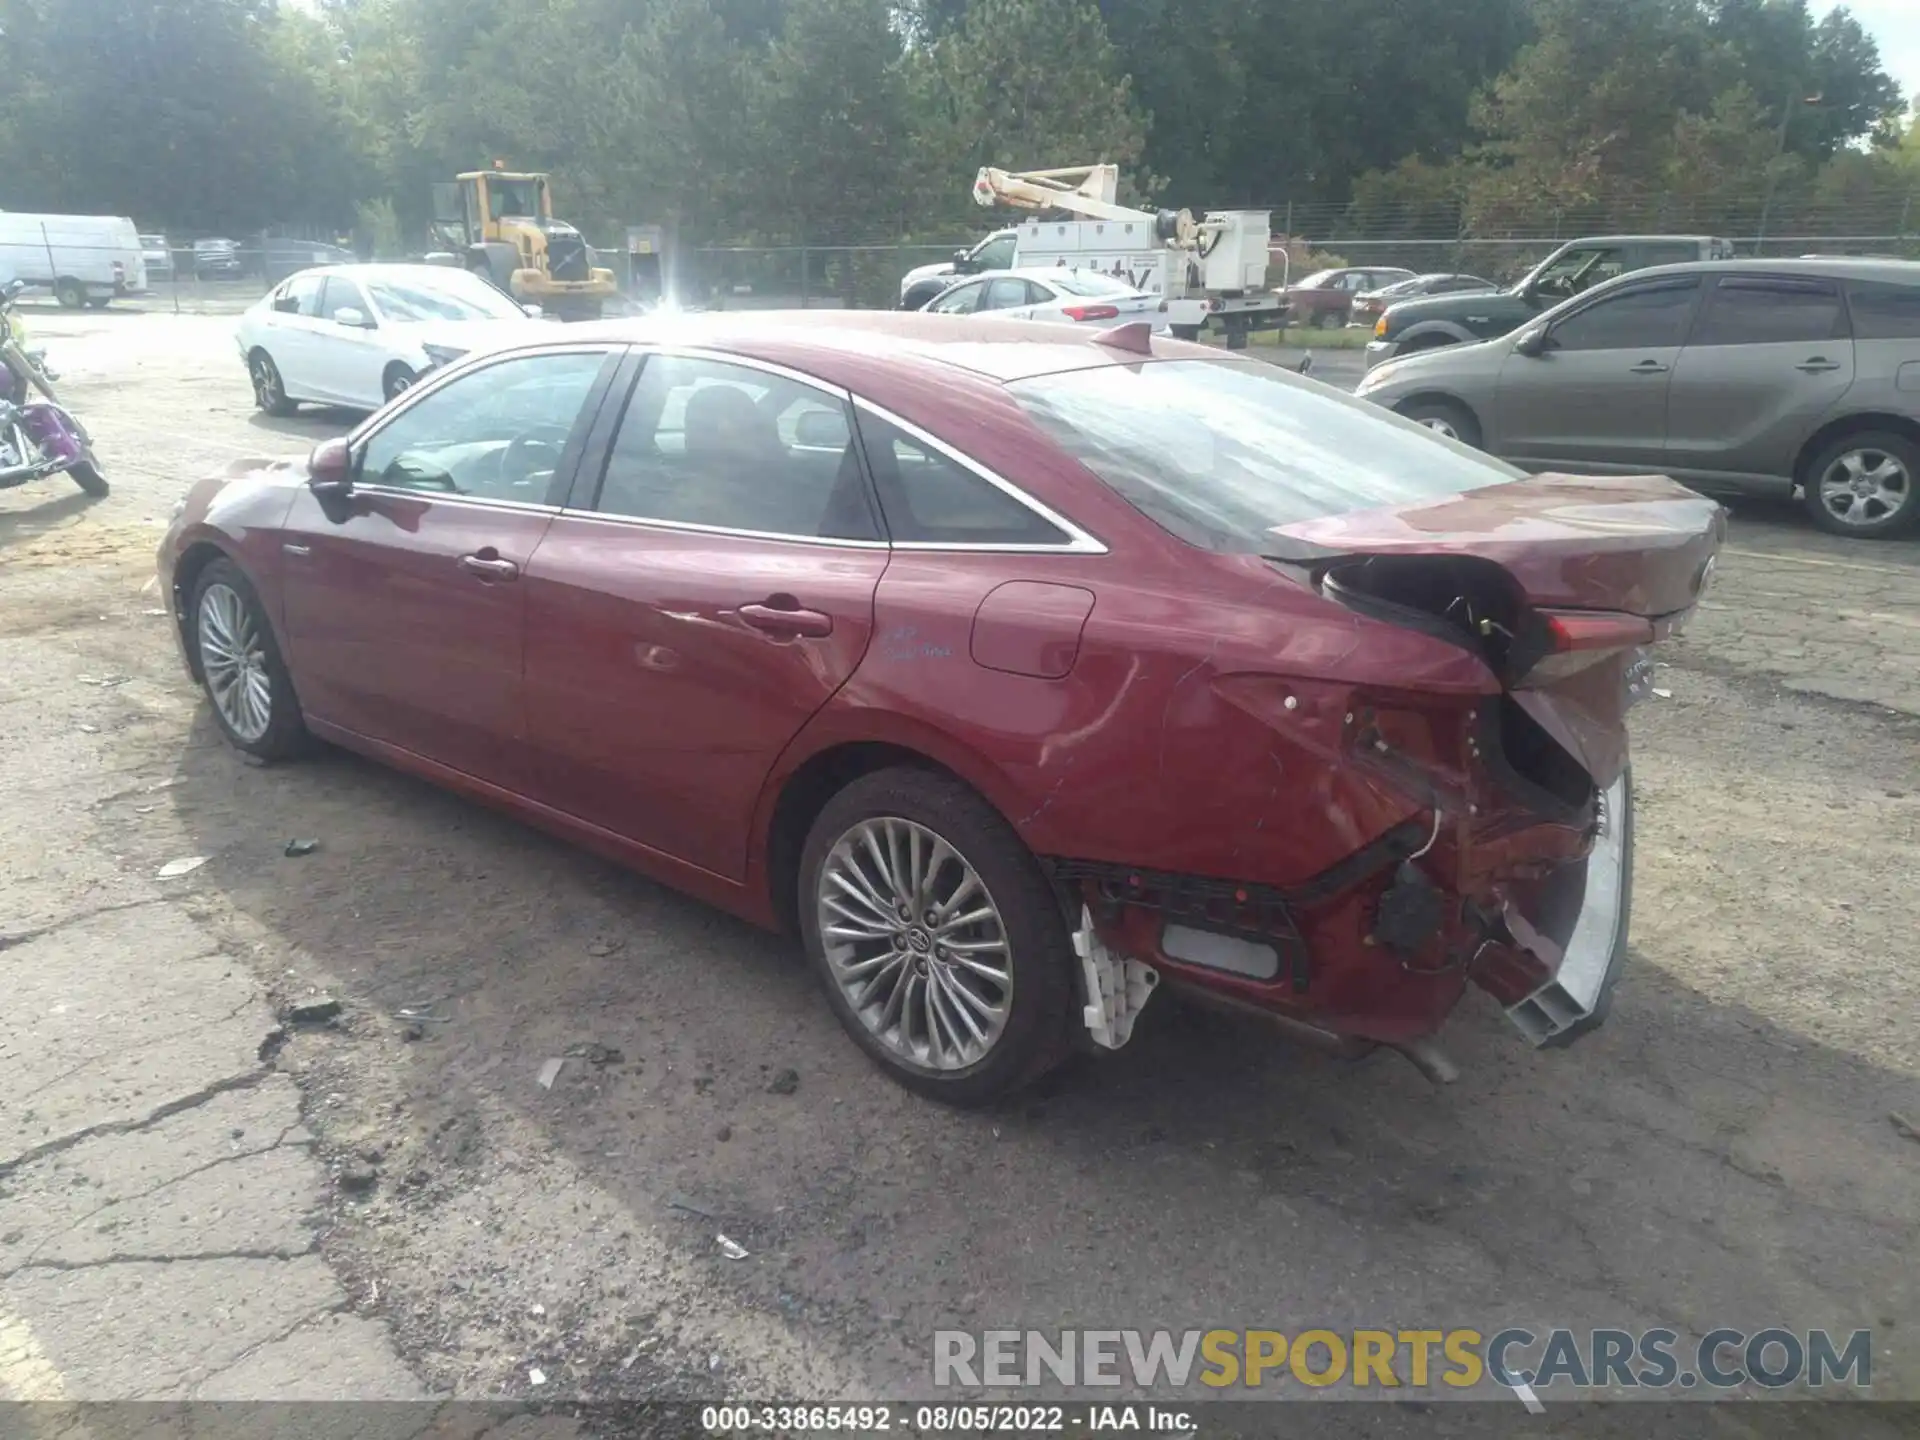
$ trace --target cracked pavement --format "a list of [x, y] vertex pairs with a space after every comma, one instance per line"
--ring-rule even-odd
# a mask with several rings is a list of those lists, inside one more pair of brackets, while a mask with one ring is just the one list
[[[298, 449], [340, 428], [337, 415], [258, 423], [221, 319], [32, 315], [107, 458], [116, 491], [99, 506], [46, 485], [0, 495], [0, 787], [0, 1095], [0, 1398], [814, 1397], [925, 1395], [935, 1327], [1475, 1325], [1874, 1328], [1876, 1393], [1920, 1399], [1920, 1148], [1892, 1119], [1920, 1122], [1920, 944], [1908, 891], [1920, 864], [1920, 544], [1854, 545], [1815, 533], [1780, 503], [1742, 498], [1710, 605], [1670, 650], [1635, 734], [1639, 824], [1633, 964], [1609, 1025], [1566, 1052], [1527, 1051], [1490, 1006], [1467, 1003], [1443, 1037], [1465, 1077], [1437, 1091], [1392, 1055], [1350, 1065], [1280, 1045], [1256, 1026], [1151, 1008], [1132, 1047], [998, 1113], [951, 1114], [882, 1083], [838, 1031], [790, 947], [460, 800], [337, 752], [287, 767], [250, 767], [219, 743], [143, 587], [166, 509], [192, 476], [247, 452]], [[270, 1039], [284, 1004], [337, 995], [344, 1015]], [[185, 855], [208, 863], [174, 880], [156, 871]], [[319, 837], [314, 855], [284, 857], [291, 836]], [[550, 1091], [534, 1080], [548, 1058], [566, 1060]]]

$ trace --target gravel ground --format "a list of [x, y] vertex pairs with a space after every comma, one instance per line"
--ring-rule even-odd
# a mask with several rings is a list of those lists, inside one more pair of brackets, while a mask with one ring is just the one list
[[[792, 947], [467, 803], [339, 752], [286, 767], [252, 768], [220, 744], [144, 588], [166, 510], [194, 475], [244, 454], [302, 448], [349, 417], [255, 418], [225, 319], [113, 312], [32, 318], [100, 445], [116, 489], [99, 505], [47, 485], [0, 495], [0, 649], [7, 655], [8, 849], [45, 858], [0, 870], [0, 976], [39, 934], [33, 977], [48, 995], [98, 989], [101, 956], [132, 956], [177, 917], [226, 958], [204, 1001], [264, 1037], [276, 1007], [324, 993], [344, 1002], [337, 1022], [293, 1027], [263, 1053], [246, 1095], [292, 1083], [258, 1164], [301, 1165], [298, 1244], [268, 1224], [262, 1246], [306, 1266], [300, 1324], [359, 1322], [386, 1336], [425, 1390], [472, 1396], [567, 1395], [924, 1396], [935, 1328], [1458, 1326], [1874, 1329], [1874, 1393], [1919, 1400], [1920, 1103], [1920, 941], [1910, 894], [1920, 864], [1920, 546], [1848, 544], [1813, 532], [1786, 506], [1741, 501], [1713, 600], [1667, 661], [1635, 733], [1640, 822], [1633, 960], [1608, 1026], [1567, 1052], [1529, 1052], [1483, 996], [1465, 1003], [1445, 1039], [1465, 1078], [1439, 1091], [1391, 1054], [1351, 1065], [1285, 1047], [1254, 1026], [1168, 1008], [1150, 1012], [1133, 1046], [995, 1114], [948, 1113], [882, 1082], [839, 1032]], [[96, 1244], [62, 1268], [14, 1269], [0, 1245], [0, 1394], [6, 1393], [8, 1310], [70, 1390], [95, 1314], [75, 1298], [115, 1248]], [[199, 1110], [231, 1061], [171, 1042], [185, 1019], [112, 1030], [105, 1048]], [[51, 1158], [106, 1090], [74, 1090], [73, 1117], [17, 1126], [0, 1157], [0, 1211], [45, 1219]], [[0, 1029], [0, 1092], [43, 1059], [50, 1030]], [[377, 1356], [332, 1382], [332, 1393], [405, 1393]], [[106, 1369], [87, 1394], [174, 1393], [136, 1373]], [[261, 1286], [257, 1273], [207, 1271], [209, 1305]], [[82, 941], [80, 918], [125, 905], [139, 924]], [[211, 858], [190, 876], [156, 888], [145, 876], [185, 854]], [[270, 1372], [227, 1369], [229, 1393], [275, 1393]], [[567, 1061], [550, 1091], [535, 1080], [550, 1057]], [[143, 1007], [137, 964], [117, 988]], [[311, 856], [282, 854], [294, 836], [321, 841]], [[203, 1204], [245, 1208], [215, 1182]]]

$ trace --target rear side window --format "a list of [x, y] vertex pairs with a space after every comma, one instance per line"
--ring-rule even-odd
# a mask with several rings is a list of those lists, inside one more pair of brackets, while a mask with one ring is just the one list
[[295, 277], [285, 283], [276, 297], [273, 306], [274, 310], [281, 313], [314, 316], [318, 315], [324, 277], [307, 275]]
[[692, 357], [657, 355], [648, 358], [617, 432], [595, 507], [601, 513], [685, 525], [792, 537], [867, 540], [878, 538], [843, 398], [784, 377], [738, 365]]
[[971, 545], [1054, 546], [1069, 543], [1071, 537], [1015, 497], [934, 446], [864, 409], [857, 415], [860, 436], [891, 538], [895, 543], [965, 546]]
[[1856, 281], [1847, 288], [1855, 338], [1859, 340], [1912, 339], [1920, 338], [1920, 287]]
[[1761, 278], [1723, 278], [1708, 295], [1706, 306], [1688, 344], [1697, 347], [1822, 341], [1845, 334], [1844, 316], [1838, 286], [1828, 282]]
[[1694, 261], [1701, 258], [1701, 247], [1693, 243], [1656, 243], [1640, 246], [1637, 259], [1640, 265], [1647, 268]]
[[1695, 279], [1643, 285], [1608, 295], [1554, 325], [1551, 334], [1555, 348], [1568, 351], [1668, 348], [1680, 346], [1685, 339], [1700, 283]]
[[1521, 472], [1372, 406], [1257, 362], [1186, 360], [1097, 367], [1026, 379], [1007, 387], [1036, 426], [1136, 508], [1177, 537], [1206, 550], [1269, 554], [1275, 527], [1370, 509], [1427, 502], [1516, 479]]

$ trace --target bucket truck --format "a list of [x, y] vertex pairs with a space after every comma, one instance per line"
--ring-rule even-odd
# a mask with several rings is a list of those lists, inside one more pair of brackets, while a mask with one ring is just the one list
[[927, 267], [903, 281], [902, 304], [912, 309], [915, 289], [924, 293], [940, 269], [950, 274], [1009, 267], [1057, 265], [1096, 270], [1122, 278], [1163, 300], [1172, 334], [1192, 340], [1209, 328], [1224, 332], [1229, 348], [1242, 348], [1253, 331], [1280, 328], [1285, 322], [1286, 302], [1266, 284], [1270, 236], [1270, 214], [1259, 211], [1208, 212], [1198, 220], [1187, 210], [1146, 211], [1117, 204], [1118, 166], [1102, 164], [1023, 172], [981, 168], [973, 185], [973, 199], [984, 207], [1002, 206], [1035, 212], [1064, 211], [1076, 219], [1032, 219], [989, 237], [972, 251], [957, 255], [953, 267]]

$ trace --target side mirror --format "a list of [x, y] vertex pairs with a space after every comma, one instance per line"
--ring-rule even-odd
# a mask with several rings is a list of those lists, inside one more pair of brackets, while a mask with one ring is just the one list
[[527, 303], [522, 306], [524, 313], [531, 318], [541, 318], [544, 312], [540, 305], [533, 303]]
[[17, 278], [10, 281], [5, 285], [3, 293], [5, 298], [11, 300], [23, 292], [28, 288], [26, 282]]
[[320, 499], [343, 498], [353, 492], [353, 462], [349, 445], [344, 438], [336, 437], [315, 445], [309, 456], [309, 487]]
[[1514, 341], [1513, 353], [1529, 358], [1538, 358], [1545, 353], [1549, 345], [1547, 330], [1542, 326], [1524, 332]]
[[333, 311], [331, 319], [337, 324], [351, 328], [372, 328], [372, 324], [364, 312], [354, 307], [342, 307]]

